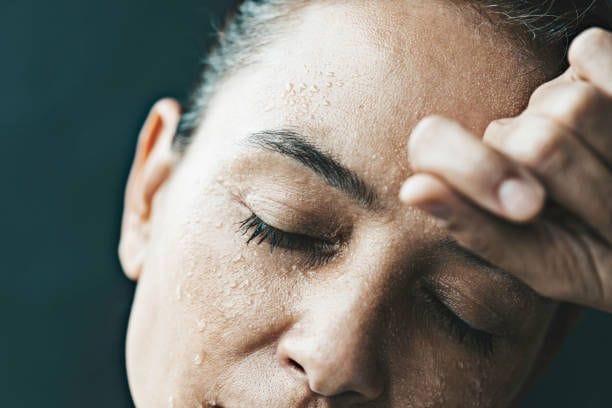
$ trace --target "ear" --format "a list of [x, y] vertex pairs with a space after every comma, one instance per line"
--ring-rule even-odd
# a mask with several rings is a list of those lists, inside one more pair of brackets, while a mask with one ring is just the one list
[[174, 166], [176, 155], [172, 149], [172, 141], [176, 132], [181, 112], [180, 105], [173, 99], [164, 99], [159, 101], [153, 106], [139, 135], [134, 161], [132, 165], [127, 184], [124, 201], [124, 208], [119, 249], [119, 258], [125, 274], [132, 280], [137, 280], [141, 272], [149, 240], [149, 228], [152, 215], [152, 204], [154, 197], [170, 174]]

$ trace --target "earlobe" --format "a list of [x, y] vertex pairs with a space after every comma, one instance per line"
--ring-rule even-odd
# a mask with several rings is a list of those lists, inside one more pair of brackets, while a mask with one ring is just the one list
[[179, 104], [171, 99], [163, 99], [156, 103], [149, 114], [139, 136], [134, 160], [127, 183], [124, 202], [124, 210], [119, 248], [119, 257], [125, 273], [129, 278], [135, 280], [139, 278], [146, 255], [146, 251], [149, 240], [149, 228], [152, 216], [152, 205], [155, 195], [171, 173], [176, 157], [172, 147], [172, 141], [176, 132], [181, 113]]

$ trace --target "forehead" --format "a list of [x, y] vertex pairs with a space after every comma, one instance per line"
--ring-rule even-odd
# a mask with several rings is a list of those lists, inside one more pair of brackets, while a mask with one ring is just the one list
[[496, 30], [494, 25], [467, 6], [459, 6], [450, 1], [388, 0], [384, 2], [358, 1], [315, 1], [295, 12], [269, 43], [259, 51], [255, 62], [230, 77], [212, 100], [204, 122], [208, 133], [218, 134], [228, 132], [225, 142], [261, 129], [296, 127], [337, 156], [348, 166], [363, 173], [384, 173], [389, 177], [395, 172], [397, 183], [407, 175], [405, 148], [410, 131], [420, 118], [435, 113], [452, 117], [479, 134], [492, 119], [517, 114], [524, 105], [537, 80], [533, 64], [521, 55], [505, 34]]

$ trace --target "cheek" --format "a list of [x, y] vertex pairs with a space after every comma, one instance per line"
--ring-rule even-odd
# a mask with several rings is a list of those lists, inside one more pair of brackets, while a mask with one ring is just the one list
[[496, 339], [493, 353], [486, 357], [459, 343], [444, 330], [432, 324], [425, 324], [417, 315], [425, 313], [413, 299], [402, 300], [395, 303], [395, 312], [390, 320], [396, 322], [394, 326], [386, 328], [384, 349], [390, 350], [391, 354], [388, 359], [390, 377], [394, 380], [389, 383], [392, 406], [408, 406], [412, 405], [438, 407], [456, 406], [467, 407], [507, 407], [519, 392], [522, 385], [529, 375], [531, 365], [534, 360], [547, 327], [543, 324], [523, 340]]
[[276, 335], [288, 319], [289, 302], [297, 297], [295, 291], [295, 274], [282, 257], [270, 257], [267, 244], [246, 246], [246, 238], [239, 230], [239, 224], [250, 215], [249, 211], [232, 197], [226, 187], [213, 181], [201, 181], [169, 185], [157, 207], [161, 215], [153, 224], [151, 230], [151, 244], [138, 288], [131, 317], [129, 357], [134, 368], [131, 383], [146, 377], [149, 391], [163, 400], [172, 397], [175, 402], [196, 400], [209, 389], [215, 379], [227, 374], [228, 368], [239, 364], [238, 357], [272, 345], [276, 339]]
[[[394, 385], [397, 389], [397, 395], [403, 395], [418, 401], [427, 401], [430, 406], [442, 407], [451, 406], [474, 407], [508, 407], [519, 393], [530, 372], [530, 367], [537, 349], [535, 345], [524, 347], [505, 347], [489, 359], [479, 358], [470, 353], [458, 348], [450, 342], [432, 342], [426, 339], [425, 343], [415, 344], [408, 353], [411, 357], [408, 369], [396, 367], [398, 381]], [[414, 375], [406, 376], [405, 372], [412, 372]], [[406, 396], [406, 391], [410, 392], [411, 396]]]
[[436, 342], [429, 339], [420, 339], [413, 342], [403, 359], [398, 359], [391, 363], [390, 372], [394, 379], [391, 385], [391, 393], [394, 406], [406, 406], [406, 401], [433, 407], [459, 406], [464, 407], [507, 407], [518, 392], [522, 383], [527, 376], [528, 360], [515, 350], [507, 354], [503, 354], [490, 361], [485, 361], [458, 349], [448, 342]]
[[172, 290], [173, 302], [184, 311], [185, 315], [193, 317], [191, 324], [194, 330], [207, 338], [207, 343], [225, 345], [215, 353], [243, 351], [252, 342], [261, 342], [261, 337], [283, 318], [286, 302], [291, 298], [289, 278], [285, 267], [268, 255], [267, 244], [257, 245], [253, 242], [247, 246], [247, 237], [239, 229], [239, 224], [251, 214], [222, 186], [213, 184], [204, 194], [198, 194], [182, 201], [189, 204], [177, 211], [175, 221], [167, 227], [166, 260], [167, 270], [173, 269], [173, 284], [166, 287]]

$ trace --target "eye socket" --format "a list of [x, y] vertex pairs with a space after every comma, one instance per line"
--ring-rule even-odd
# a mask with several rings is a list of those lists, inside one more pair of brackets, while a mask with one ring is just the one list
[[473, 327], [454, 312], [447, 305], [442, 302], [432, 289], [423, 286], [421, 296], [425, 304], [424, 306], [425, 310], [424, 317], [440, 327], [449, 334], [452, 339], [459, 344], [487, 358], [491, 357], [495, 350], [495, 335], [486, 331], [479, 329]]
[[[247, 245], [254, 241], [258, 245], [267, 242], [270, 246], [271, 255], [277, 249], [283, 249], [288, 251], [299, 252], [306, 256], [306, 264], [310, 267], [316, 267], [326, 264], [336, 256], [339, 250], [339, 243], [329, 239], [313, 237], [309, 235], [287, 232], [269, 225], [253, 212], [249, 217], [239, 223], [239, 233], [241, 230], [243, 236], [248, 234]], [[454, 341], [488, 359], [494, 353], [495, 335], [486, 331], [475, 328], [459, 316], [436, 295], [435, 291], [425, 285], [421, 285], [421, 297], [424, 302], [425, 312], [422, 317], [433, 323], [449, 334]]]
[[242, 231], [242, 235], [246, 235], [250, 233], [246, 242], [248, 246], [254, 240], [258, 246], [265, 241], [270, 245], [270, 253], [273, 253], [275, 249], [283, 249], [289, 251], [301, 252], [307, 256], [307, 262], [308, 266], [313, 267], [319, 266], [328, 262], [337, 254], [339, 247], [338, 243], [328, 239], [313, 237], [309, 235], [293, 233], [287, 232], [274, 227], [266, 223], [258, 216], [254, 212], [253, 214], [240, 223], [239, 231]]

